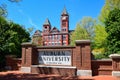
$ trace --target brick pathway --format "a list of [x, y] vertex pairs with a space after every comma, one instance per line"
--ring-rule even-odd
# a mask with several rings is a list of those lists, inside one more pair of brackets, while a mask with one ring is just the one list
[[9, 71], [7, 72], [0, 72], [0, 80], [70, 80], [68, 79], [72, 80], [76, 80], [74, 79], [81, 80], [120, 80], [120, 77], [118, 78], [110, 76], [101, 76], [87, 77], [82, 77], [84, 76], [80, 77], [82, 76], [70, 77], [64, 77], [57, 75], [47, 75], [41, 74], [43, 75], [39, 74], [32, 74], [22, 73], [18, 71]]

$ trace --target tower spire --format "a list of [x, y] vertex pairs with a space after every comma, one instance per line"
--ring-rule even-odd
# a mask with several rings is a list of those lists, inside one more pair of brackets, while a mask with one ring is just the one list
[[65, 6], [62, 12], [62, 15], [65, 15], [63, 14], [68, 15], [68, 13], [66, 9], [66, 8]]
[[50, 22], [48, 18], [47, 18], [45, 22], [44, 21], [44, 25], [50, 25]]

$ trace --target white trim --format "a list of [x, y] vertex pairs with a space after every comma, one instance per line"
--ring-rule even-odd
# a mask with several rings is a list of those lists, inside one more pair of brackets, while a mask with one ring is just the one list
[[120, 58], [120, 54], [112, 54], [108, 56], [111, 58]]
[[20, 71], [24, 72], [25, 73], [31, 73], [31, 67], [21, 67]]
[[120, 71], [112, 71], [112, 76], [120, 76]]
[[92, 76], [92, 70], [77, 70], [77, 75], [80, 76]]
[[89, 43], [90, 43], [90, 40], [76, 40], [75, 43], [78, 44]]
[[75, 69], [77, 67], [71, 66], [53, 66], [41, 65], [32, 65], [32, 67], [44, 67], [49, 68], [47, 67], [58, 68], [74, 68]]

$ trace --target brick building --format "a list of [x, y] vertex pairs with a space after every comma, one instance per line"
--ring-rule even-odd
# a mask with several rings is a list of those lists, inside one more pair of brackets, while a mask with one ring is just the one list
[[[43, 25], [43, 30], [41, 31], [39, 30], [35, 31], [34, 35], [33, 36], [32, 42], [39, 45], [48, 46], [56, 46], [65, 45], [65, 46], [69, 45], [70, 41], [70, 37], [69, 39], [71, 31], [69, 29], [69, 15], [65, 7], [62, 12], [60, 20], [61, 24], [60, 23], [61, 29], [62, 30], [58, 30], [56, 27], [52, 27], [50, 23], [49, 19], [46, 19], [45, 23]], [[40, 41], [41, 40], [43, 41]]]

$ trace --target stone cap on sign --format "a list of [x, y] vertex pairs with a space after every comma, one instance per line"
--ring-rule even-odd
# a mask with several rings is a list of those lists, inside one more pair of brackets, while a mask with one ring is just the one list
[[120, 54], [112, 54], [108, 57], [113, 58], [120, 58]]
[[44, 49], [59, 49], [60, 48], [61, 49], [70, 48], [70, 49], [75, 47], [73, 46], [36, 46], [36, 48], [42, 49], [46, 48]]
[[25, 42], [20, 45], [24, 46], [33, 46], [35, 45], [31, 42]]
[[90, 40], [76, 40], [75, 43], [78, 44], [87, 44], [91, 42]]

